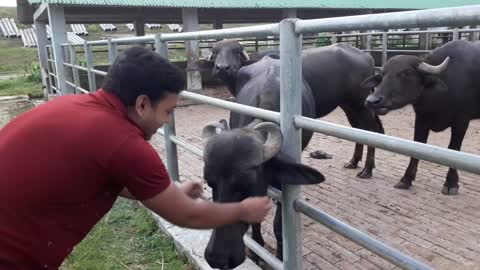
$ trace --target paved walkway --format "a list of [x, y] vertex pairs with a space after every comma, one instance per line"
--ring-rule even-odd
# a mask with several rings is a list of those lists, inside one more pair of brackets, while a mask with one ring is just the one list
[[[464, 172], [459, 172], [461, 178], [459, 196], [445, 196], [440, 193], [448, 168], [427, 162], [420, 162], [417, 179], [409, 191], [394, 189], [393, 185], [401, 178], [408, 164], [407, 157], [377, 149], [376, 167], [373, 179], [361, 179], [354, 177], [361, 169], [349, 170], [342, 167], [348, 161], [353, 153], [354, 143], [316, 133], [303, 155], [303, 162], [316, 168], [326, 175], [327, 180], [320, 185], [304, 187], [304, 196], [315, 206], [390, 245], [420, 260], [437, 269], [472, 269], [480, 263], [480, 176]], [[305, 269], [396, 269], [393, 265], [366, 250], [307, 218], [304, 218], [304, 249]], [[228, 111], [204, 105], [177, 108], [175, 113], [177, 134], [190, 144], [201, 147], [201, 130], [206, 123], [228, 117]], [[409, 107], [389, 114], [382, 118], [387, 134], [411, 140], [413, 136], [414, 113]], [[181, 180], [202, 178], [202, 164], [200, 159], [179, 147], [179, 161]], [[480, 121], [473, 121], [466, 136], [463, 151], [480, 154]], [[448, 145], [450, 134], [449, 130], [444, 132], [431, 134], [428, 143], [444, 147]], [[264, 237], [270, 247], [276, 247], [271, 224], [274, 211], [264, 225]], [[348, 121], [341, 110], [337, 110], [323, 119], [331, 122], [348, 126]], [[335, 156], [328, 160], [315, 160], [308, 157], [308, 153], [320, 149]], [[163, 138], [156, 136], [152, 142], [164, 159]]]

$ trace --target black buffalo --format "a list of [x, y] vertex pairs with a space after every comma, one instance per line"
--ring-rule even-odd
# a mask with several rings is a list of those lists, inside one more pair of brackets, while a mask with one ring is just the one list
[[[241, 68], [237, 74], [237, 89], [236, 102], [242, 104], [278, 112], [280, 109], [280, 66], [279, 55], [271, 54], [264, 57], [257, 62]], [[207, 248], [206, 255], [207, 261], [212, 265], [218, 265], [223, 263], [219, 256], [210, 255], [226, 252], [220, 248], [224, 245], [228, 238], [217, 236], [215, 232], [212, 236], [211, 245]], [[251, 128], [262, 122], [262, 120], [253, 118], [247, 115], [232, 112], [230, 116], [230, 128], [226, 122], [224, 122], [225, 128], [234, 130], [247, 126]], [[315, 105], [312, 92], [305, 80], [302, 85], [302, 115], [308, 117], [315, 117]], [[277, 241], [276, 256], [281, 259], [283, 247], [282, 234], [282, 222], [281, 205], [277, 201], [277, 208], [274, 221], [274, 233]], [[264, 245], [260, 224], [252, 224], [252, 238], [261, 245]], [[279, 182], [273, 182], [267, 179], [257, 179], [254, 183], [263, 183], [258, 186], [252, 186], [252, 188], [266, 193], [263, 186], [264, 182], [271, 184], [276, 188], [281, 190], [281, 185], [277, 185]], [[306, 130], [302, 130], [302, 150], [306, 147], [312, 136], [313, 132]], [[235, 188], [231, 189], [221, 188], [222, 197], [238, 200], [235, 196]], [[232, 242], [228, 245], [235, 247], [232, 256], [236, 257], [240, 256], [239, 250], [243, 252], [242, 249], [236, 247], [242, 242], [234, 243]], [[222, 178], [220, 174], [215, 177], [224, 184], [232, 184], [227, 180]], [[219, 168], [232, 165], [227, 162], [223, 161], [223, 163], [216, 163]], [[247, 159], [249, 158], [238, 152], [239, 159]], [[219, 154], [212, 151], [209, 155], [215, 155]], [[209, 168], [208, 173], [215, 175]], [[303, 184], [299, 179], [298, 184]], [[297, 181], [297, 179], [293, 179], [290, 181]], [[215, 188], [213, 192], [218, 192]]]
[[[385, 114], [390, 111], [412, 104], [416, 115], [415, 122], [414, 141], [426, 143], [430, 131], [439, 132], [451, 127], [451, 138], [448, 148], [459, 151], [470, 120], [480, 118], [480, 48], [479, 43], [459, 40], [450, 42], [434, 50], [424, 59], [414, 56], [403, 55], [392, 57], [385, 65], [381, 73], [370, 78], [364, 82], [364, 86], [368, 88], [376, 86], [375, 91], [366, 99], [366, 105], [380, 114]], [[409, 165], [402, 179], [394, 187], [407, 190], [415, 179], [419, 160], [411, 157]], [[449, 195], [454, 195], [458, 193], [458, 174], [456, 169], [450, 167], [441, 193]]]
[[[364, 89], [360, 87], [362, 81], [374, 74], [374, 62], [371, 56], [347, 44], [335, 44], [330, 46], [303, 50], [302, 55], [302, 70], [305, 81], [312, 90], [315, 107], [315, 113], [314, 118], [319, 118], [328, 114], [338, 107], [344, 111], [350, 124], [356, 128], [383, 133], [383, 127], [379, 118], [364, 106], [365, 99], [370, 93], [369, 89]], [[237, 83], [241, 77], [237, 74], [241, 68], [259, 60], [257, 59], [250, 59], [239, 42], [234, 40], [224, 40], [213, 44], [211, 56], [207, 59], [203, 59], [189, 65], [188, 70], [197, 70], [201, 71], [212, 70], [212, 75], [224, 81], [236, 99], [242, 86]], [[368, 147], [367, 156], [364, 169], [357, 175], [361, 178], [371, 178], [374, 165], [375, 148]], [[363, 144], [356, 144], [353, 156], [345, 166], [347, 168], [357, 168], [363, 154]], [[311, 157], [317, 158], [325, 154], [320, 151], [311, 153]], [[244, 95], [256, 96], [259, 94], [253, 91]], [[265, 54], [260, 51], [259, 56]]]
[[[309, 167], [296, 162], [291, 158], [280, 151], [283, 141], [283, 137], [279, 127], [275, 124], [267, 122], [259, 123], [255, 125], [229, 130], [225, 121], [224, 124], [216, 123], [211, 123], [204, 127], [202, 134], [204, 145], [204, 178], [212, 189], [213, 200], [217, 202], [238, 202], [250, 196], [266, 196], [268, 186], [279, 187], [283, 184], [318, 184], [326, 179], [321, 173]], [[242, 238], [250, 225], [245, 223], [237, 223], [215, 229], [212, 234], [205, 250], [205, 258], [211, 267], [222, 269], [231, 269], [241, 264], [245, 259], [245, 246]], [[252, 238], [261, 239], [260, 230], [255, 231], [252, 226]], [[281, 224], [277, 210], [275, 224]], [[277, 252], [282, 252], [281, 248]]]

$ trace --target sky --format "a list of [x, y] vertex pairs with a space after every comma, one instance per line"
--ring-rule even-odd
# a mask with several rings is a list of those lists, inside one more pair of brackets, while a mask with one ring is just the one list
[[0, 6], [16, 6], [16, 0], [0, 0]]

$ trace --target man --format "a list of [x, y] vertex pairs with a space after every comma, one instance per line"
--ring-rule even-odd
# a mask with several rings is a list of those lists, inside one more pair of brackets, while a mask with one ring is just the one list
[[178, 187], [170, 182], [163, 163], [148, 141], [163, 124], [169, 121], [177, 101], [177, 96], [185, 81], [181, 71], [164, 59], [142, 47], [132, 47], [117, 58], [108, 73], [103, 89], [87, 95], [71, 95], [59, 97], [18, 116], [0, 131], [0, 269], [57, 269], [72, 250], [112, 206], [118, 195], [137, 199], [154, 212], [171, 222], [180, 226], [202, 229], [211, 228], [237, 222], [261, 222], [271, 207], [271, 201], [267, 198], [249, 198], [240, 203], [220, 204], [196, 199], [203, 188], [200, 183], [190, 182]]

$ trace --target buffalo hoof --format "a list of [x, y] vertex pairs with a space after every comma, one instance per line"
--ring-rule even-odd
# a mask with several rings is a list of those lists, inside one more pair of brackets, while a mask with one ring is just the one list
[[357, 177], [364, 179], [368, 179], [372, 177], [372, 171], [368, 169], [364, 168], [361, 172], [357, 174]]
[[323, 151], [318, 150], [310, 153], [310, 157], [316, 159], [329, 159], [333, 158], [333, 156]]
[[442, 194], [447, 195], [457, 195], [458, 193], [459, 187], [449, 187], [443, 186], [442, 190]]
[[401, 180], [400, 182], [398, 182], [395, 186], [394, 184], [394, 188], [401, 189], [409, 189], [411, 186], [411, 184], [402, 182]]
[[344, 165], [344, 168], [350, 169], [354, 169], [358, 168], [358, 167], [357, 163], [355, 163], [351, 161], [350, 161]]

